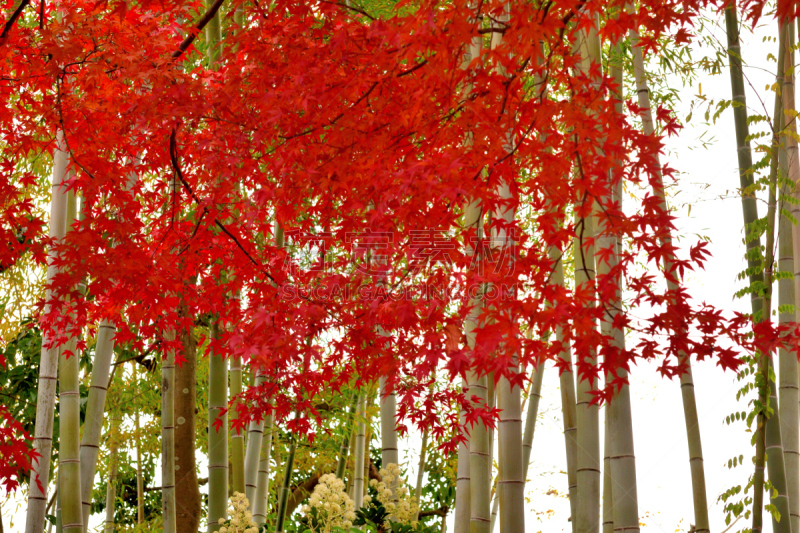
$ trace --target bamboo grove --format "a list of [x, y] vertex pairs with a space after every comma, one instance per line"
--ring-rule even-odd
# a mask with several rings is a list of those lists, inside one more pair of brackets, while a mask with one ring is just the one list
[[[225, 532], [401, 532], [512, 533], [528, 531], [526, 490], [543, 382], [559, 384], [571, 531], [586, 533], [639, 531], [641, 514], [637, 494], [650, 480], [637, 474], [629, 375], [638, 361], [654, 361], [683, 398], [695, 532], [711, 531], [703, 447], [691, 365], [711, 358], [725, 371], [737, 371], [751, 403], [745, 417], [753, 433], [753, 459], [747, 486], [722, 495], [731, 518], [746, 518], [745, 530], [800, 533], [800, 408], [795, 299], [800, 292], [800, 228], [794, 66], [799, 20], [793, 2], [735, 4], [702, 0], [395, 1], [175, 0], [6, 1], [0, 43], [0, 193], [0, 282], [3, 288], [4, 397], [0, 412], [0, 482], [26, 491], [25, 532], [85, 533], [101, 514], [102, 531]], [[748, 314], [728, 312], [692, 299], [684, 279], [708, 262], [707, 242], [680, 245], [667, 191], [676, 174], [662, 158], [665, 138], [680, 134], [681, 124], [662, 98], [652, 60], [670, 49], [689, 46], [709, 12], [724, 21], [731, 95], [723, 107], [734, 115], [741, 209], [745, 231]], [[747, 103], [741, 28], [767, 23], [774, 25], [774, 113], [754, 116]], [[409, 432], [421, 435], [416, 481], [408, 478], [401, 457]], [[766, 139], [747, 129], [762, 123], [772, 132]]]

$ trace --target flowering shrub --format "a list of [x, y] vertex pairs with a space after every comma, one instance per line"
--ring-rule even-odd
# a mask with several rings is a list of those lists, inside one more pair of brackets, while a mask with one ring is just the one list
[[230, 500], [229, 513], [230, 519], [226, 520], [220, 517], [218, 523], [223, 526], [219, 529], [219, 533], [258, 533], [259, 529], [252, 518], [252, 514], [248, 509], [249, 505], [249, 501], [243, 493], [235, 492]]
[[385, 507], [391, 521], [401, 524], [414, 524], [419, 510], [417, 499], [411, 496], [405, 482], [400, 476], [400, 466], [391, 462], [386, 468], [380, 470], [382, 481], [371, 480], [369, 485], [377, 491], [377, 498]]
[[348, 529], [352, 526], [356, 516], [353, 502], [346, 492], [346, 488], [344, 482], [333, 474], [327, 474], [321, 477], [310, 498], [309, 504], [303, 507], [302, 511], [305, 516], [306, 527], [314, 533], [330, 533], [338, 528]]

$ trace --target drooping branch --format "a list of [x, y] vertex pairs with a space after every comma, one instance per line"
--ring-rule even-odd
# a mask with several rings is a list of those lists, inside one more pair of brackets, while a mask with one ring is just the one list
[[225, 0], [216, 0], [209, 8], [203, 16], [199, 18], [193, 26], [193, 31], [182, 41], [177, 50], [172, 53], [172, 58], [177, 59], [185, 52], [196, 38], [196, 37], [214, 17], [219, 10], [224, 1]]
[[4, 26], [2, 33], [0, 35], [0, 43], [4, 43], [12, 27], [16, 21], [20, 16], [25, 7], [29, 4], [30, 0], [22, 0], [15, 10], [11, 14], [8, 20]]

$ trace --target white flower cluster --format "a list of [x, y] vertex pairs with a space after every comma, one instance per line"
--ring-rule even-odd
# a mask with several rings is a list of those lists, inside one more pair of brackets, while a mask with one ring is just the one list
[[[384, 506], [392, 521], [403, 524], [409, 524], [415, 527], [416, 519], [419, 509], [416, 498], [410, 496], [409, 491], [400, 475], [400, 466], [391, 462], [386, 468], [380, 470], [382, 481], [378, 482], [374, 479], [370, 481], [370, 485], [378, 492], [377, 498]], [[395, 490], [391, 490], [393, 485]]]
[[222, 517], [217, 522], [224, 527], [219, 528], [219, 533], [258, 533], [258, 527], [252, 519], [252, 513], [248, 510], [249, 502], [245, 495], [236, 491], [230, 499], [229, 515], [231, 520], [226, 520]]
[[303, 507], [302, 511], [309, 519], [309, 526], [314, 533], [330, 533], [334, 527], [349, 529], [356, 517], [354, 503], [347, 493], [344, 482], [333, 474], [326, 474], [321, 477], [310, 497], [309, 504]]

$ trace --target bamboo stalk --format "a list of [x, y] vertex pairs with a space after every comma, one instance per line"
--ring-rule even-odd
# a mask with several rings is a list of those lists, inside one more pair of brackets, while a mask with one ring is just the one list
[[356, 416], [357, 422], [357, 430], [355, 442], [354, 464], [353, 471], [353, 492], [352, 497], [355, 509], [360, 509], [363, 505], [363, 501], [365, 486], [364, 470], [363, 466], [365, 462], [366, 432], [366, 395], [362, 392], [358, 398], [358, 408]]
[[[598, 406], [593, 401], [592, 392], [597, 390], [597, 379], [587, 376], [578, 376], [576, 411], [577, 443], [577, 485], [576, 528], [578, 532], [598, 533], [600, 529], [600, 472], [599, 419]], [[584, 205], [576, 205], [575, 226], [578, 233], [574, 239], [575, 261], [575, 287], [590, 286], [594, 283], [595, 272], [593, 239], [595, 235], [595, 228], [592, 214], [594, 210], [594, 200], [588, 196], [577, 201]], [[582, 30], [575, 48], [581, 59], [580, 70], [588, 75], [592, 63], [600, 64], [601, 59], [599, 38], [596, 31], [597, 19], [589, 30]], [[591, 347], [585, 356], [584, 364], [592, 368], [596, 366], [596, 349]], [[596, 306], [593, 288], [592, 297], [586, 306], [589, 313]], [[591, 202], [587, 210], [586, 202]]]
[[[472, 530], [471, 519], [473, 514], [472, 507], [472, 496], [473, 490], [471, 480], [471, 467], [472, 459], [471, 450], [472, 432], [470, 428], [468, 437], [463, 441], [459, 443], [456, 490], [456, 501], [454, 517], [454, 533], [467, 533]], [[464, 230], [476, 229], [476, 239], [482, 239], [483, 225], [483, 211], [479, 200], [473, 198], [465, 205], [464, 216]], [[467, 339], [468, 347], [474, 348], [475, 337], [474, 330], [477, 326], [476, 320], [479, 315], [481, 298], [471, 298], [469, 304], [471, 309], [464, 323], [464, 332]], [[469, 43], [461, 64], [462, 69], [466, 69], [472, 60], [480, 55], [482, 41], [480, 37], [476, 37]], [[465, 242], [465, 252], [472, 262], [471, 269], [481, 260], [476, 243]], [[465, 401], [469, 402], [470, 383], [472, 374], [468, 374], [467, 379], [462, 379], [462, 390], [465, 397]], [[462, 407], [459, 416], [460, 427], [465, 427], [466, 413]], [[466, 149], [472, 146], [472, 134], [468, 133], [464, 142]], [[471, 92], [471, 84], [466, 87], [466, 93]], [[472, 343], [470, 347], [470, 337]]]
[[[469, 429], [469, 503], [469, 533], [488, 533], [490, 525], [490, 507], [491, 463], [489, 434], [486, 425], [481, 421], [476, 421]], [[483, 409], [488, 405], [487, 375], [478, 375], [475, 371], [470, 370], [467, 375], [469, 398], [474, 408]], [[482, 307], [482, 299], [480, 294], [470, 300], [470, 308], [464, 326], [467, 345], [470, 350], [475, 350], [476, 335], [475, 331], [478, 326]], [[465, 210], [464, 224], [465, 228], [476, 227], [478, 240], [482, 239], [483, 227], [483, 215], [480, 202], [474, 201], [468, 204]], [[467, 255], [479, 260], [477, 245], [468, 244]], [[456, 524], [456, 532], [466, 527], [458, 522], [459, 516], [457, 507]]]
[[611, 438], [609, 424], [610, 419], [607, 405], [604, 414], [604, 425], [605, 429], [604, 440], [603, 488], [602, 497], [602, 533], [614, 533], [613, 504], [611, 466]]
[[354, 393], [352, 404], [348, 407], [348, 413], [344, 425], [345, 429], [340, 448], [339, 457], [336, 470], [336, 477], [340, 479], [344, 479], [350, 447], [350, 437], [352, 432], [353, 422], [355, 412], [358, 407], [358, 394]]
[[[144, 523], [144, 486], [142, 469], [142, 465], [140, 425], [140, 419], [138, 407], [134, 405], [134, 418], [135, 440], [135, 445], [137, 466], [136, 470], [137, 496], [137, 524], [140, 525]], [[133, 382], [138, 384], [137, 373], [137, 368], [135, 363], [133, 366]]]
[[109, 435], [109, 446], [110, 450], [109, 469], [109, 478], [107, 483], [104, 533], [113, 533], [115, 526], [115, 513], [116, 491], [118, 463], [118, 437], [116, 433], [118, 421], [114, 418]]
[[380, 416], [382, 465], [385, 469], [389, 464], [399, 464], [398, 445], [396, 423], [396, 397], [393, 390], [386, 391], [386, 378], [382, 376], [379, 380]]
[[[226, 411], [228, 405], [227, 386], [227, 366], [223, 355], [212, 352], [209, 358], [209, 373], [208, 444], [209, 448], [208, 457], [208, 475], [209, 479], [208, 500], [208, 532], [216, 532], [221, 527], [218, 522], [220, 518], [227, 519], [228, 490], [228, 417]], [[212, 324], [211, 337], [216, 340], [219, 336], [218, 325], [215, 319]], [[214, 426], [217, 419], [221, 421], [220, 425]]]
[[[522, 441], [522, 462], [524, 470], [524, 478], [527, 483], [527, 474], [529, 470], [532, 447], [541, 396], [541, 390], [544, 372], [544, 363], [540, 362], [535, 368], [531, 382], [531, 389], [529, 395], [530, 401], [526, 413], [526, 417]], [[492, 504], [490, 531], [494, 531], [500, 503], [499, 496], [499, 492], [496, 491]]]
[[116, 328], [113, 322], [104, 319], [99, 323], [88, 398], [80, 448], [81, 474], [81, 494], [84, 530], [87, 531], [91, 504], [91, 496], [95, 474], [109, 381], [111, 360], [113, 356], [114, 338]]
[[[50, 335], [43, 334], [38, 380], [33, 449], [38, 453], [38, 459], [34, 460], [31, 469], [25, 528], [25, 533], [39, 533], [44, 530], [45, 511], [52, 453], [52, 435], [55, 404], [55, 390], [58, 368], [58, 347], [49, 345], [54, 341]], [[52, 176], [49, 237], [57, 244], [63, 240], [66, 231], [67, 195], [66, 188], [61, 186], [65, 180], [69, 158], [64, 146], [63, 134], [60, 130], [57, 134], [57, 147], [54, 152], [53, 172]], [[49, 287], [59, 270], [54, 264], [57, 258], [57, 252], [54, 246], [48, 253], [48, 264], [46, 276], [45, 316], [51, 311], [54, 295]]]
[[[761, 403], [765, 405], [769, 401], [775, 411], [775, 415], [768, 417], [762, 412], [757, 423], [756, 434], [756, 465], [754, 477], [753, 532], [758, 533], [762, 527], [764, 468], [764, 453], [768, 454], [767, 465], [770, 480], [775, 490], [770, 500], [782, 516], [790, 516], [786, 482], [785, 466], [781, 438], [779, 406], [777, 401], [776, 388], [769, 378], [772, 356], [768, 353], [759, 357], [759, 369], [767, 379], [759, 391]], [[749, 140], [749, 131], [738, 29], [738, 19], [735, 5], [725, 8], [725, 17], [736, 136], [744, 221], [747, 235], [758, 218], [756, 202], [750, 191], [753, 182], [752, 171], [752, 157]], [[766, 277], [760, 271], [760, 239], [746, 239], [748, 266], [751, 288], [763, 282], [766, 290], [763, 299], [756, 294], [752, 294], [751, 307], [754, 320], [769, 319], [769, 294], [771, 290], [771, 268], [772, 250], [770, 241], [766, 250], [769, 259], [766, 264]], [[791, 533], [791, 520], [776, 521], [773, 515], [773, 528], [776, 533]], [[769, 239], [774, 235], [774, 204], [770, 204], [773, 226], [767, 229]]]
[[[570, 503], [571, 528], [575, 533], [577, 524], [576, 516], [577, 494], [577, 411], [575, 385], [575, 379], [572, 370], [572, 358], [570, 344], [564, 341], [562, 327], [556, 327], [556, 339], [562, 348], [559, 353], [560, 365], [564, 369], [559, 376], [560, 384], [562, 418], [564, 431], [567, 471], [568, 490]], [[563, 287], [564, 279], [562, 252], [555, 247], [550, 247], [549, 252], [549, 257], [553, 264], [552, 284]]]
[[270, 414], [266, 417], [265, 428], [266, 442], [263, 443], [263, 454], [259, 464], [257, 487], [255, 499], [255, 504], [253, 508], [253, 514], [255, 523], [260, 525], [266, 523], [266, 512], [269, 493], [270, 475], [270, 457], [272, 448], [274, 415]]
[[[116, 326], [113, 322], [107, 319], [103, 319], [99, 322], [91, 375], [91, 379], [84, 420], [80, 451], [81, 461], [81, 497], [83, 509], [83, 518], [84, 532], [88, 531], [92, 491], [95, 476], [107, 394], [110, 378], [110, 369], [114, 351]], [[126, 191], [130, 191], [138, 179], [138, 175], [134, 171], [128, 175], [124, 187]], [[134, 414], [138, 421], [138, 411]], [[81, 218], [85, 210], [81, 209]], [[134, 365], [134, 383], [136, 378]]]
[[429, 434], [429, 428], [426, 427], [423, 431], [417, 474], [417, 478], [414, 495], [415, 495], [417, 502], [417, 511], [413, 521], [417, 521], [419, 517], [419, 509], [421, 505], [422, 487], [425, 470], [425, 463]]
[[[470, 471], [469, 442], [466, 440], [459, 442], [458, 451], [457, 476], [456, 483], [456, 497], [454, 519], [454, 533], [468, 533], [470, 521]], [[462, 379], [461, 384], [463, 393], [466, 399], [469, 397], [469, 388], [466, 380]], [[465, 424], [465, 411], [461, 408], [459, 420], [459, 423], [463, 428]]]
[[[627, 369], [622, 366], [606, 376], [606, 380], [621, 379], [622, 385], [610, 399], [605, 415], [607, 423], [606, 444], [611, 448], [607, 450], [609, 474], [608, 486], [611, 490], [611, 514], [614, 531], [639, 531], [638, 497], [630, 393]], [[620, 243], [612, 225], [613, 221], [604, 219], [598, 210], [597, 215], [598, 236], [596, 241], [599, 249], [608, 251], [606, 262], [598, 259], [597, 272], [606, 284], [610, 283], [613, 290], [611, 301], [604, 302], [605, 311], [602, 315], [601, 332], [609, 341], [611, 346], [621, 354], [625, 353], [625, 331], [614, 325], [622, 307], [622, 295], [621, 276], [613, 272], [619, 264]], [[614, 179], [613, 171], [609, 174], [608, 191], [600, 201], [605, 207], [622, 206], [622, 178]], [[614, 61], [610, 68], [613, 79], [621, 90], [623, 78], [621, 65]], [[616, 113], [623, 114], [621, 92], [614, 95]], [[613, 52], [618, 58], [623, 54], [617, 42], [613, 47]]]
[[[798, 385], [798, 362], [795, 355], [782, 347], [779, 352], [779, 407], [782, 442], [784, 446], [784, 459], [786, 471], [791, 527], [793, 533], [800, 531], [800, 434], [797, 423], [800, 416]], [[784, 104], [781, 93], [793, 101], [793, 87], [784, 87], [784, 72], [786, 67], [793, 64], [793, 58], [786, 59], [787, 51], [793, 50], [793, 28], [791, 24], [779, 24], [779, 40], [778, 69], [776, 81], [782, 92], [776, 92], [773, 129], [774, 135], [770, 182], [780, 183], [781, 198], [786, 198], [793, 193], [793, 188], [786, 183], [798, 169], [796, 162], [790, 163], [787, 150], [779, 150], [779, 136], [784, 124]], [[785, 210], [789, 208], [796, 220], [800, 210], [797, 205], [782, 200], [779, 219], [778, 270], [794, 274], [793, 240], [795, 232], [800, 238]], [[784, 325], [795, 321], [794, 306], [800, 283], [800, 277], [793, 275], [794, 279], [782, 277], [778, 280], [779, 303], [779, 322]], [[787, 102], [787, 109], [792, 109], [795, 104]]]
[[[255, 503], [258, 486], [260, 471], [261, 453], [266, 417], [258, 421], [251, 420], [248, 427], [248, 440], [244, 464], [245, 486], [245, 493], [249, 503], [251, 511], [255, 511]], [[262, 373], [257, 373], [255, 383], [256, 387], [260, 386], [266, 380]], [[232, 380], [231, 390], [232, 394], [235, 394]]]
[[[284, 529], [288, 499], [291, 492], [290, 483], [293, 470], [293, 466], [296, 450], [296, 436], [292, 434], [290, 445], [287, 456], [283, 480], [279, 495], [275, 531], [277, 533], [283, 533]], [[298, 417], [298, 412], [295, 410], [295, 416]]]
[[[696, 533], [709, 533], [708, 509], [701, 437], [691, 365], [691, 360], [686, 356], [681, 361], [685, 366], [685, 371], [680, 377], [683, 408], [686, 428], [692, 486]], [[645, 76], [642, 52], [638, 44], [638, 33], [631, 32], [632, 49], [634, 56], [634, 67], [641, 118], [645, 134], [653, 135], [654, 127], [650, 107], [649, 90]], [[660, 170], [655, 170], [653, 192], [660, 200], [662, 209], [668, 213], [668, 207], [665, 200], [662, 175]], [[679, 288], [676, 281], [671, 274], [667, 276], [667, 286], [669, 291], [675, 291]], [[674, 258], [669, 255], [664, 262], [664, 270], [668, 273], [674, 272], [673, 266]], [[671, 231], [667, 231], [667, 237], [662, 240], [662, 245], [671, 245], [672, 240]], [[660, 163], [656, 154], [655, 168], [660, 169]]]
[[[244, 432], [239, 428], [231, 430], [230, 453], [230, 461], [232, 470], [231, 487], [231, 493], [239, 492], [247, 495], [247, 481], [248, 477], [245, 467], [245, 453]], [[230, 363], [230, 395], [233, 399], [242, 392], [242, 362], [240, 356], [232, 356]], [[256, 461], [250, 478], [254, 485], [257, 477], [256, 470], [260, 449], [254, 455]], [[234, 427], [233, 421], [238, 418], [237, 410], [233, 409], [230, 416], [231, 427]], [[248, 436], [253, 436], [259, 427], [252, 428], [249, 424], [248, 429]], [[251, 495], [255, 494], [255, 486], [253, 486]], [[260, 425], [263, 432], [263, 419]], [[260, 446], [260, 439], [258, 445]]]
[[[80, 393], [79, 389], [80, 357], [76, 349], [77, 338], [72, 334], [59, 355], [59, 481], [71, 490], [65, 491], [61, 498], [62, 520], [62, 530], [66, 533], [83, 533], [81, 493], [80, 428]], [[67, 202], [67, 232], [77, 218], [76, 192], [70, 191]]]

